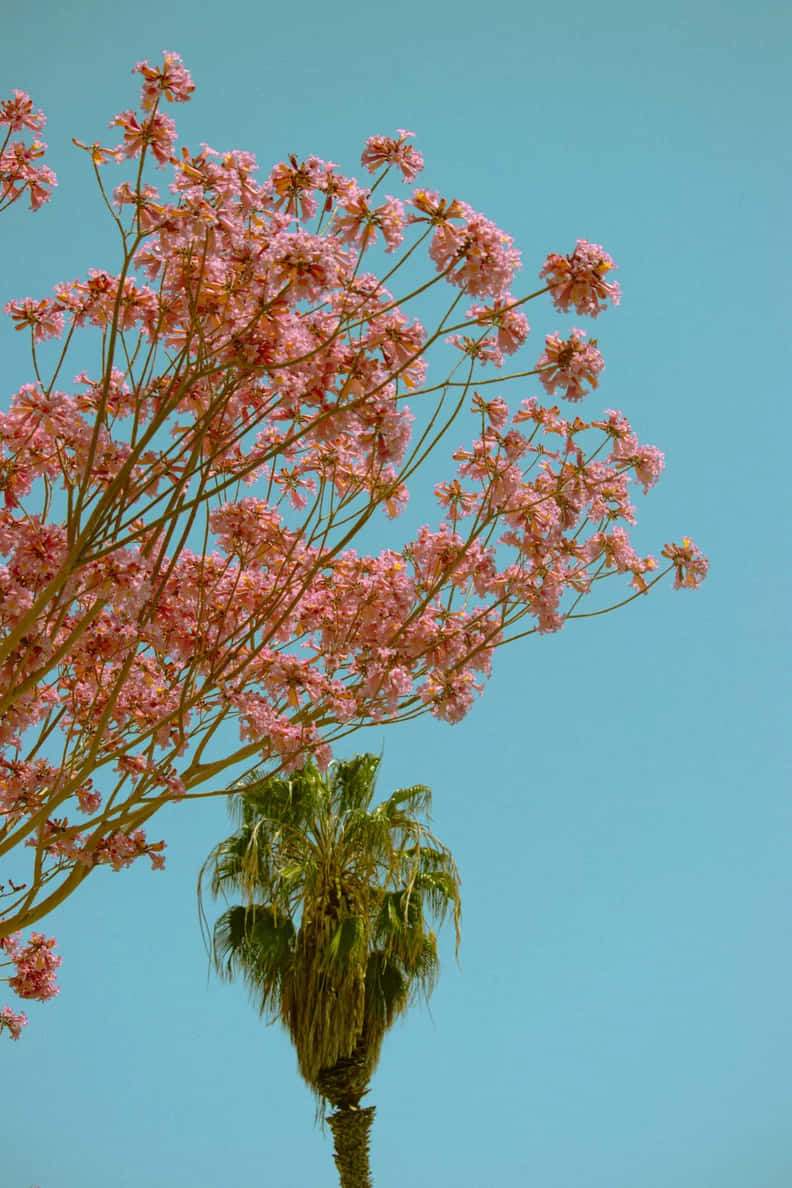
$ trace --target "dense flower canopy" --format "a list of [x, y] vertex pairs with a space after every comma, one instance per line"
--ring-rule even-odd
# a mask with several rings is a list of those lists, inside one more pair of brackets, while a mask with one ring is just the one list
[[[99, 864], [120, 869], [144, 854], [161, 866], [164, 842], [149, 843], [143, 825], [166, 801], [195, 795], [227, 767], [266, 763], [273, 772], [298, 768], [309, 754], [326, 766], [335, 741], [363, 725], [430, 713], [450, 723], [463, 719], [490, 673], [495, 648], [521, 635], [557, 631], [613, 575], [625, 575], [636, 598], [668, 572], [677, 586], [696, 587], [707, 564], [693, 542], [664, 546], [665, 569], [630, 545], [631, 483], [650, 489], [663, 469], [660, 450], [641, 443], [620, 411], [584, 419], [540, 402], [520, 385], [516, 407], [502, 393], [507, 381], [535, 376], [547, 392], [579, 403], [598, 383], [604, 360], [581, 330], [550, 333], [537, 363], [494, 381], [484, 369], [524, 350], [530, 331], [523, 304], [548, 292], [556, 311], [596, 317], [620, 296], [609, 254], [583, 239], [568, 256], [552, 252], [539, 271], [547, 285], [526, 298], [512, 296], [521, 257], [510, 237], [464, 202], [420, 187], [404, 198], [374, 195], [386, 176], [411, 185], [424, 167], [408, 131], [370, 137], [361, 156], [372, 183], [363, 187], [328, 160], [287, 158], [260, 181], [255, 158], [245, 151], [176, 150], [177, 126], [160, 108], [190, 99], [194, 85], [177, 54], [165, 53], [162, 65], [136, 64], [143, 83], [139, 107], [114, 117], [119, 144], [83, 144], [120, 239], [121, 266], [55, 285], [53, 297], [19, 297], [5, 307], [14, 328], [30, 336], [35, 371], [0, 416], [0, 779], [0, 852], [13, 855], [0, 933], [7, 938], [44, 917]], [[398, 517], [408, 501], [410, 479], [467, 411], [473, 424], [435, 487], [441, 518], [405, 544], [369, 555], [355, 547], [367, 526]], [[43, 124], [28, 97], [17, 91], [0, 109], [7, 135], [0, 159], [0, 202], [45, 202], [55, 178], [16, 137]], [[97, 345], [96, 364], [66, 389], [64, 364], [75, 336]], [[428, 353], [448, 338], [457, 350], [447, 379], [428, 385]], [[406, 307], [429, 293], [438, 303], [437, 324], [430, 330]], [[433, 272], [423, 285], [402, 284], [423, 245]], [[238, 746], [217, 747], [218, 729], [229, 720], [238, 726]], [[126, 176], [108, 186], [109, 170], [129, 164]], [[456, 308], [464, 297], [477, 299], [461, 320]]]

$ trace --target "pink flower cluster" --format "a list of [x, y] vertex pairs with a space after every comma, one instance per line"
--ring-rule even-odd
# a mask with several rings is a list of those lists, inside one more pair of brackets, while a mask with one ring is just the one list
[[[0, 952], [5, 952], [16, 969], [16, 973], [7, 979], [9, 986], [20, 998], [28, 1000], [46, 1001], [58, 995], [59, 989], [55, 981], [56, 973], [62, 962], [61, 957], [54, 954], [56, 942], [54, 938], [47, 939], [44, 934], [33, 932], [27, 945], [21, 946], [21, 933], [15, 932], [0, 938]], [[7, 1030], [13, 1040], [19, 1040], [22, 1027], [28, 1024], [27, 1016], [22, 1012], [15, 1012], [7, 1005], [0, 1009], [0, 1032]]]
[[195, 89], [191, 76], [183, 65], [181, 57], [173, 52], [163, 51], [163, 65], [152, 67], [147, 60], [137, 63], [132, 73], [139, 73], [144, 79], [140, 104], [143, 110], [148, 111], [155, 108], [163, 96], [170, 102], [187, 102]]
[[149, 146], [160, 168], [171, 162], [176, 138], [176, 123], [169, 117], [157, 111], [153, 111], [140, 122], [134, 112], [130, 110], [121, 113], [114, 118], [110, 125], [122, 128], [124, 132], [124, 140], [118, 151], [119, 158], [138, 158]]
[[20, 1038], [21, 1032], [21, 1028], [28, 1025], [28, 1020], [24, 1012], [14, 1012], [9, 1006], [3, 1006], [0, 1010], [0, 1033], [4, 1029], [8, 1030], [12, 1039], [16, 1041]]
[[19, 932], [10, 934], [0, 940], [0, 948], [5, 952], [16, 967], [16, 974], [8, 979], [10, 988], [21, 998], [30, 1000], [45, 1001], [54, 997], [60, 992], [55, 980], [56, 972], [62, 962], [61, 957], [55, 955], [54, 950], [56, 943], [55, 938], [47, 938], [41, 933], [33, 932], [30, 940], [24, 949], [21, 945]]
[[446, 340], [480, 363], [494, 362], [496, 367], [503, 366], [505, 354], [513, 354], [523, 345], [531, 329], [524, 314], [513, 306], [513, 300], [510, 294], [495, 299], [490, 306], [475, 305], [467, 311], [467, 317], [475, 320], [475, 327], [493, 328], [494, 333], [480, 332], [474, 335], [452, 335]]
[[664, 455], [657, 447], [640, 444], [629, 423], [620, 411], [606, 410], [606, 420], [593, 422], [594, 426], [608, 434], [612, 442], [612, 447], [608, 460], [633, 471], [636, 478], [642, 485], [645, 493], [657, 482], [664, 467]]
[[[148, 843], [144, 829], [138, 829], [131, 832], [117, 831], [92, 842], [78, 826], [70, 825], [68, 817], [47, 819], [38, 831], [37, 836], [28, 840], [27, 845], [39, 847], [58, 867], [75, 864], [88, 869], [101, 865], [109, 865], [115, 872], [127, 867], [142, 856], [149, 856], [152, 870], [165, 869], [165, 859], [162, 851], [167, 847], [165, 842]], [[174, 798], [178, 798], [178, 793], [173, 792]]]
[[613, 260], [601, 246], [579, 239], [573, 252], [565, 256], [555, 253], [549, 254], [539, 276], [548, 280], [548, 285], [555, 307], [565, 313], [572, 307], [580, 314], [595, 317], [607, 307], [608, 300], [617, 305], [620, 299], [620, 289], [617, 283], [606, 282], [604, 278], [615, 266]]
[[468, 318], [474, 318], [477, 326], [492, 327], [496, 330], [496, 346], [501, 355], [501, 363], [503, 354], [513, 355], [525, 342], [531, 329], [526, 316], [520, 309], [515, 308], [516, 302], [509, 292], [499, 298], [495, 298], [490, 305], [474, 305], [467, 312]]
[[571, 401], [583, 400], [587, 389], [583, 386], [586, 382], [592, 390], [598, 386], [598, 377], [604, 366], [604, 361], [595, 339], [585, 342], [585, 332], [577, 328], [572, 328], [570, 339], [562, 340], [557, 332], [545, 338], [545, 351], [537, 361], [541, 382], [548, 394], [553, 395], [557, 389], [561, 389], [561, 395]]
[[45, 143], [35, 138], [28, 144], [23, 138], [11, 139], [27, 131], [37, 132], [44, 126], [45, 118], [41, 111], [34, 111], [30, 95], [16, 89], [12, 97], [0, 103], [0, 136], [4, 136], [0, 144], [0, 210], [5, 209], [27, 192], [31, 209], [36, 210], [51, 198], [51, 188], [57, 184], [56, 176], [48, 166], [39, 163], [47, 147]]
[[118, 871], [132, 864], [138, 858], [146, 854], [150, 859], [152, 869], [165, 869], [165, 858], [161, 852], [165, 847], [165, 842], [148, 843], [144, 830], [136, 830], [129, 834], [119, 832], [109, 835], [94, 853], [94, 864], [109, 864], [114, 871]]
[[414, 136], [414, 133], [400, 128], [396, 139], [380, 135], [372, 136], [367, 141], [361, 157], [361, 163], [371, 174], [383, 166], [389, 167], [395, 165], [402, 174], [404, 181], [411, 183], [424, 167], [424, 161], [420, 152], [406, 142], [408, 138]]
[[384, 204], [372, 209], [369, 202], [369, 190], [359, 190], [343, 201], [342, 206], [344, 214], [338, 213], [335, 218], [334, 228], [345, 242], [359, 246], [363, 250], [375, 243], [378, 229], [382, 231], [386, 246], [385, 251], [391, 253], [396, 250], [405, 237], [403, 231], [406, 221], [403, 203], [389, 195]]
[[709, 563], [707, 559], [689, 538], [684, 537], [681, 546], [673, 543], [665, 545], [661, 554], [672, 562], [675, 574], [674, 588], [697, 589], [706, 576], [709, 568]]
[[[520, 252], [514, 248], [512, 238], [499, 230], [494, 224], [465, 203], [453, 203], [456, 213], [435, 219], [437, 224], [429, 249], [430, 257], [449, 282], [473, 296], [503, 297], [509, 289], [516, 271], [520, 266]], [[451, 217], [461, 218], [463, 225], [457, 226], [450, 221]]]

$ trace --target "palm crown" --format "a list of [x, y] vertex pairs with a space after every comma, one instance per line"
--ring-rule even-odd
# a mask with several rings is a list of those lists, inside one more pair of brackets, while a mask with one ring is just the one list
[[384, 1033], [417, 995], [430, 995], [438, 972], [437, 940], [427, 920], [441, 922], [451, 911], [459, 944], [460, 878], [451, 854], [419, 819], [430, 810], [430, 789], [420, 785], [398, 790], [372, 808], [375, 779], [380, 760], [371, 754], [332, 764], [324, 776], [312, 763], [287, 778], [251, 773], [232, 789], [230, 806], [240, 828], [215, 848], [203, 868], [198, 886], [209, 872], [212, 895], [237, 893], [244, 902], [226, 909], [213, 928], [213, 958], [217, 969], [228, 979], [241, 973], [262, 1013], [285, 1024], [296, 1050], [300, 1073], [317, 1097], [341, 1111], [356, 1110], [376, 1066]]

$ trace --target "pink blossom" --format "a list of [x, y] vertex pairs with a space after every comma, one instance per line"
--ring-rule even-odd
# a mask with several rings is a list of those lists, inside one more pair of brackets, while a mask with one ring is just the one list
[[404, 204], [389, 195], [385, 203], [374, 209], [369, 205], [369, 190], [359, 190], [342, 201], [341, 208], [345, 214], [337, 210], [333, 224], [334, 230], [339, 233], [345, 242], [359, 244], [361, 251], [365, 250], [376, 242], [377, 228], [382, 231], [386, 245], [385, 252], [393, 252], [404, 239], [403, 228], [405, 224]]
[[17, 820], [27, 813], [31, 814], [39, 810], [44, 802], [47, 793], [57, 775], [58, 769], [52, 767], [44, 761], [26, 762], [19, 760], [11, 761], [0, 758], [0, 813], [12, 820]]
[[587, 382], [592, 390], [598, 386], [598, 376], [605, 365], [595, 339], [584, 343], [585, 332], [573, 327], [569, 340], [562, 340], [557, 332], [545, 338], [545, 351], [537, 361], [537, 367], [540, 371], [540, 380], [548, 394], [553, 395], [557, 388], [563, 389], [560, 394], [570, 401], [581, 401], [587, 392], [583, 385]]
[[113, 192], [113, 202], [120, 210], [125, 206], [134, 206], [139, 228], [142, 233], [150, 232], [162, 226], [166, 207], [159, 202], [159, 193], [153, 185], [146, 184], [135, 190], [126, 182], [121, 182]]
[[409, 221], [417, 223], [427, 222], [435, 226], [442, 226], [450, 220], [464, 217], [466, 205], [454, 199], [450, 200], [442, 199], [437, 191], [431, 191], [420, 188], [413, 191], [412, 204], [421, 214], [411, 216]]
[[21, 1033], [21, 1028], [28, 1025], [28, 1020], [26, 1016], [23, 1012], [15, 1013], [9, 1006], [4, 1006], [0, 1011], [0, 1031], [4, 1028], [8, 1029], [13, 1040], [19, 1040]]
[[615, 267], [613, 260], [601, 246], [579, 239], [573, 253], [564, 257], [554, 252], [549, 255], [539, 275], [547, 280], [555, 308], [566, 313], [573, 305], [577, 313], [595, 317], [606, 308], [609, 299], [614, 304], [618, 304], [620, 299], [620, 289], [617, 283], [605, 283], [604, 276]]
[[75, 793], [80, 808], [84, 813], [89, 814], [95, 813], [101, 805], [102, 799], [101, 794], [93, 788], [93, 781], [89, 778]]
[[480, 500], [478, 496], [462, 487], [458, 480], [454, 479], [451, 483], [441, 483], [435, 486], [434, 491], [441, 505], [447, 508], [447, 516], [453, 523], [457, 519], [470, 515], [479, 504]]
[[182, 63], [181, 57], [175, 53], [163, 51], [163, 65], [159, 67], [151, 67], [147, 61], [138, 62], [132, 71], [143, 75], [144, 81], [141, 97], [141, 107], [146, 111], [153, 109], [163, 95], [170, 102], [187, 102], [195, 89], [191, 76]]
[[265, 561], [271, 555], [276, 555], [294, 539], [284, 528], [281, 514], [264, 500], [247, 497], [235, 503], [227, 503], [211, 514], [210, 527], [217, 537], [220, 547], [230, 556], [239, 555], [242, 559]]
[[87, 281], [76, 280], [71, 283], [61, 283], [54, 286], [58, 306], [71, 313], [77, 326], [84, 324], [86, 320], [95, 326], [103, 327], [110, 324], [114, 315], [117, 290], [119, 280], [105, 271], [89, 268]]
[[500, 351], [506, 354], [513, 354], [525, 342], [530, 331], [529, 323], [524, 313], [518, 309], [512, 308], [513, 300], [511, 294], [507, 293], [502, 297], [496, 298], [489, 306], [475, 305], [467, 311], [467, 317], [475, 317], [477, 325], [497, 327], [497, 344]]
[[395, 164], [400, 170], [405, 181], [410, 183], [423, 170], [424, 162], [421, 153], [412, 146], [406, 143], [408, 137], [414, 136], [414, 133], [403, 129], [398, 129], [398, 140], [381, 135], [372, 136], [367, 141], [361, 157], [361, 163], [370, 173], [374, 173], [381, 166]]
[[709, 568], [709, 563], [707, 559], [690, 539], [685, 537], [680, 545], [672, 544], [665, 544], [661, 554], [672, 561], [675, 571], [674, 588], [697, 589], [706, 576]]
[[91, 380], [84, 371], [75, 378], [75, 384], [85, 387], [85, 391], [78, 393], [75, 399], [76, 408], [95, 416], [98, 409], [104, 408], [107, 415], [113, 418], [132, 414], [139, 405], [140, 393], [131, 390], [122, 372], [117, 368], [113, 368], [109, 376], [104, 377], [101, 382]]
[[376, 236], [371, 208], [368, 201], [369, 190], [358, 190], [346, 198], [342, 206], [343, 214], [337, 209], [333, 224], [333, 228], [346, 243], [359, 243], [362, 251], [366, 249]]
[[130, 865], [134, 860], [143, 855], [148, 855], [153, 869], [165, 869], [165, 858], [161, 852], [165, 847], [165, 842], [147, 843], [145, 832], [141, 828], [129, 834], [121, 831], [116, 831], [103, 839], [93, 853], [93, 864], [109, 864], [115, 872]]
[[44, 392], [38, 384], [27, 383], [13, 396], [10, 413], [0, 415], [0, 424], [5, 442], [21, 451], [26, 445], [30, 450], [39, 452], [42, 457], [48, 453], [46, 446], [47, 439], [70, 437], [79, 423], [75, 417], [75, 401], [59, 390]]
[[293, 301], [304, 299], [314, 300], [324, 291], [337, 285], [347, 270], [349, 262], [346, 253], [334, 240], [300, 231], [292, 233], [285, 232], [277, 236], [268, 252], [270, 267], [270, 281], [274, 291], [288, 285]]
[[314, 157], [300, 163], [292, 154], [289, 164], [282, 162], [274, 167], [264, 185], [263, 191], [265, 195], [272, 195], [272, 207], [277, 210], [283, 209], [288, 213], [306, 220], [312, 218], [316, 213], [318, 206], [314, 191], [320, 189], [327, 176], [327, 170], [322, 168], [325, 163]]
[[10, 574], [33, 588], [46, 586], [62, 563], [66, 552], [66, 531], [62, 525], [42, 523], [39, 516], [31, 516], [25, 526], [20, 530], [9, 568]]
[[377, 226], [382, 229], [386, 253], [392, 253], [400, 245], [404, 238], [403, 230], [406, 220], [403, 203], [390, 195], [386, 195], [386, 202], [375, 209], [373, 215]]
[[12, 961], [16, 961], [20, 956], [21, 952], [21, 932], [17, 932], [6, 935], [6, 937], [0, 938], [0, 951], [6, 952]]
[[52, 197], [49, 190], [57, 184], [56, 175], [47, 165], [37, 164], [48, 146], [43, 142], [35, 140], [29, 146], [21, 141], [13, 141], [0, 152], [0, 209], [4, 209], [20, 198], [27, 191], [29, 195], [31, 210], [37, 210]]
[[397, 374], [411, 390], [422, 383], [426, 374], [426, 362], [423, 356], [426, 334], [425, 328], [416, 318], [410, 326], [399, 309], [391, 309], [386, 315], [371, 317], [365, 343], [368, 348], [379, 348], [389, 371]]
[[117, 126], [124, 130], [124, 140], [118, 151], [121, 157], [132, 158], [138, 157], [150, 146], [159, 166], [163, 167], [171, 161], [176, 138], [176, 129], [174, 121], [169, 117], [157, 112], [151, 114], [140, 123], [132, 110], [119, 113], [111, 122], [110, 127]]
[[633, 586], [644, 593], [648, 588], [643, 575], [657, 569], [657, 561], [652, 555], [640, 558], [631, 544], [625, 530], [619, 526], [615, 526], [607, 533], [596, 533], [587, 542], [584, 549], [586, 559], [590, 561], [602, 558], [607, 566], [621, 573], [633, 572]]
[[664, 468], [665, 462], [663, 452], [653, 445], [639, 445], [631, 456], [630, 461], [636, 478], [642, 485], [645, 494], [657, 482]]
[[430, 705], [432, 714], [439, 719], [452, 723], [460, 721], [469, 711], [473, 703], [476, 692], [480, 691], [481, 687], [469, 672], [445, 673], [436, 671], [430, 674], [420, 691], [421, 700]]
[[[44, 934], [33, 932], [30, 941], [23, 949], [19, 948], [18, 933], [6, 939], [5, 947], [17, 969], [17, 974], [8, 979], [10, 988], [21, 998], [42, 1001], [55, 997], [60, 991], [55, 982], [56, 971], [62, 963], [62, 958], [53, 953], [56, 942], [55, 938], [47, 939]], [[7, 945], [10, 939], [12, 946]]]
[[446, 272], [446, 279], [471, 295], [501, 297], [508, 289], [516, 270], [520, 265], [520, 252], [512, 246], [512, 238], [499, 230], [493, 223], [464, 203], [457, 203], [464, 221], [460, 228], [445, 220], [437, 226], [428, 252], [439, 271]]
[[509, 406], [502, 397], [496, 397], [490, 401], [485, 401], [476, 391], [472, 404], [473, 410], [482, 414], [495, 429], [503, 429], [509, 420]]
[[38, 301], [28, 297], [20, 301], [11, 301], [3, 307], [5, 313], [9, 314], [15, 324], [15, 329], [20, 330], [31, 327], [35, 341], [39, 342], [51, 338], [58, 338], [62, 335], [64, 326], [63, 312], [57, 304], [46, 299]]
[[594, 427], [601, 429], [618, 442], [629, 442], [637, 440], [628, 421], [621, 411], [608, 409], [605, 413], [607, 420], [593, 422]]
[[395, 649], [375, 648], [364, 666], [364, 678], [362, 682], [362, 688], [367, 695], [382, 705], [381, 713], [395, 713], [401, 701], [413, 692], [413, 677], [409, 670], [398, 662], [398, 654]]
[[27, 129], [37, 131], [43, 127], [46, 121], [43, 111], [34, 112], [32, 101], [29, 95], [19, 90], [14, 90], [13, 97], [0, 103], [0, 126], [7, 126], [11, 135]]
[[499, 368], [503, 362], [503, 356], [495, 337], [489, 336], [474, 338], [466, 336], [453, 335], [448, 337], [445, 342], [456, 347], [470, 358], [484, 364], [488, 362], [494, 362]]
[[602, 428], [612, 437], [613, 445], [608, 460], [617, 462], [633, 470], [637, 479], [641, 482], [645, 493], [657, 482], [664, 467], [664, 455], [656, 446], [640, 445], [628, 422], [618, 410], [606, 410], [607, 422], [594, 422], [595, 427]]
[[548, 634], [561, 630], [564, 624], [564, 618], [559, 607], [565, 584], [562, 576], [557, 572], [550, 571], [542, 576], [541, 583], [537, 583], [532, 601], [532, 612], [536, 618], [539, 634]]

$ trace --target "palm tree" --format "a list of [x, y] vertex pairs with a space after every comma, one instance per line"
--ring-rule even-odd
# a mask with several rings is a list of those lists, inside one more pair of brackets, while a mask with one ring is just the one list
[[378, 1062], [384, 1033], [417, 996], [429, 997], [439, 971], [437, 941], [426, 917], [441, 923], [451, 910], [459, 946], [460, 878], [451, 854], [419, 819], [428, 817], [431, 790], [420, 785], [398, 790], [371, 808], [379, 758], [368, 754], [332, 764], [324, 776], [312, 763], [288, 777], [273, 777], [253, 771], [230, 790], [230, 809], [239, 824], [236, 832], [213, 850], [199, 877], [199, 899], [207, 872], [213, 896], [235, 891], [244, 901], [227, 909], [214, 925], [212, 955], [216, 969], [229, 980], [241, 974], [262, 1014], [283, 1023], [296, 1049], [299, 1071], [323, 1108], [333, 1107], [329, 1120], [342, 1188], [370, 1188], [369, 1137], [375, 1108], [359, 1106]]

